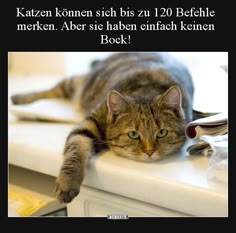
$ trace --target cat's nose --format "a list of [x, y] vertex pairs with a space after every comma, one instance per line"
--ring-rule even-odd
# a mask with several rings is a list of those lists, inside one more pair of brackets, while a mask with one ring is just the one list
[[150, 158], [154, 152], [154, 150], [149, 150], [144, 152], [149, 156]]

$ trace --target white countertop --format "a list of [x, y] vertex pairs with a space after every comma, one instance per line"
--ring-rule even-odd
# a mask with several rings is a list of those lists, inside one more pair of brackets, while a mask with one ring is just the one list
[[[213, 184], [208, 182], [207, 177], [207, 173], [209, 158], [202, 156], [188, 156], [185, 147], [181, 153], [171, 156], [163, 160], [152, 163], [144, 163], [133, 161], [119, 157], [108, 151], [99, 155], [95, 156], [91, 159], [87, 168], [85, 179], [83, 183], [88, 186], [146, 202], [193, 215], [200, 216], [228, 216], [228, 198], [227, 187]], [[8, 138], [8, 153], [9, 163], [15, 165], [57, 177], [62, 161], [62, 152], [66, 137], [72, 128], [73, 124], [18, 121], [9, 115]]]

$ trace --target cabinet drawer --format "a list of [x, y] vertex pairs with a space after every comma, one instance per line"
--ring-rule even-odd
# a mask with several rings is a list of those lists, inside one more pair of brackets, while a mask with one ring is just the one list
[[173, 217], [190, 216], [187, 214], [183, 213], [172, 210], [158, 206], [153, 205], [143, 202], [111, 193], [92, 188], [82, 185], [80, 193], [67, 207], [68, 209], [68, 216], [75, 217], [75, 216], [98, 217], [106, 217], [113, 214], [116, 215], [128, 215], [128, 217], [133, 217], [137, 216], [142, 217]]

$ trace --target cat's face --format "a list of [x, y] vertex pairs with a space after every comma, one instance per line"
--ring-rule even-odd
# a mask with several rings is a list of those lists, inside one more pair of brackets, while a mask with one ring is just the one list
[[109, 114], [108, 119], [109, 124], [107, 130], [107, 136], [109, 147], [117, 154], [124, 157], [145, 162], [150, 162], [158, 160], [171, 153], [179, 149], [183, 144], [185, 140], [184, 125], [184, 115], [181, 106], [181, 93], [178, 87], [172, 87], [164, 94], [156, 98], [150, 103], [135, 101], [128, 97], [124, 97], [120, 93], [113, 91], [109, 94], [108, 101]]

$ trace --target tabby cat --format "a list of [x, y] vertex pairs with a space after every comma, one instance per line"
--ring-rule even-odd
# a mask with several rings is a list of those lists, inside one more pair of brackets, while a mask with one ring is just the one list
[[56, 182], [55, 195], [60, 202], [69, 203], [79, 192], [81, 184], [84, 178], [86, 165], [90, 157], [94, 154], [108, 148], [118, 155], [131, 159], [144, 162], [152, 162], [164, 157], [178, 150], [185, 143], [185, 124], [191, 120], [192, 114], [193, 83], [190, 75], [187, 69], [180, 63], [167, 53], [156, 53], [146, 52], [126, 53], [114, 53], [109, 57], [102, 61], [94, 62], [89, 73], [85, 75], [83, 85], [79, 85], [81, 78], [77, 77], [63, 80], [50, 90], [34, 93], [15, 95], [11, 97], [14, 104], [20, 104], [29, 103], [42, 98], [68, 98], [76, 100], [80, 105], [86, 114], [86, 118], [71, 131], [66, 140], [64, 151], [64, 159]]

